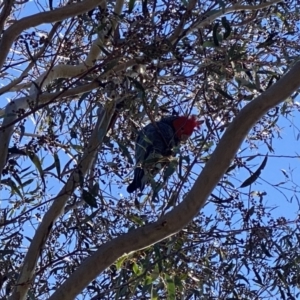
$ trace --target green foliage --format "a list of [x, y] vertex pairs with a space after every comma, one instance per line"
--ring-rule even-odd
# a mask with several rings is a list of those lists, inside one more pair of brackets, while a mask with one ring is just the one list
[[[69, 198], [64, 210], [48, 231], [45, 244], [42, 248], [27, 298], [46, 299], [98, 249], [107, 246], [115, 238], [155, 221], [183, 200], [192, 187], [225, 131], [242, 108], [277, 82], [299, 57], [299, 5], [294, 0], [267, 5], [260, 1], [245, 1], [238, 4], [249, 8], [226, 11], [236, 5], [235, 1], [172, 1], [166, 2], [129, 0], [118, 14], [115, 0], [76, 16], [53, 24], [41, 25], [23, 31], [15, 40], [1, 70], [1, 107], [29, 93], [27, 89], [41, 74], [52, 74], [51, 68], [60, 64], [70, 67], [81, 64], [79, 76], [56, 78], [44, 88], [38, 89], [36, 100], [27, 111], [19, 111], [10, 144], [26, 150], [27, 155], [8, 159], [2, 173], [0, 219], [1, 238], [0, 243], [0, 298], [8, 299], [17, 282], [25, 255], [37, 229], [58, 194], [75, 171], [78, 179], [74, 191], [59, 196]], [[294, 168], [299, 160], [298, 151], [287, 146], [285, 155], [275, 145], [292, 130], [296, 141], [300, 135], [297, 123], [299, 106], [297, 92], [264, 116], [250, 131], [227, 171], [210, 196], [204, 209], [196, 214], [192, 222], [175, 235], [141, 250], [120, 257], [82, 291], [80, 297], [90, 299], [294, 299], [299, 298], [299, 265], [300, 229], [297, 213], [300, 205], [298, 176]], [[170, 114], [194, 114], [205, 123], [177, 152], [177, 157], [166, 165], [152, 157], [147, 163], [157, 163], [158, 174], [151, 178], [143, 193], [128, 195], [125, 188], [134, 170], [134, 146], [137, 132], [148, 123]], [[11, 16], [0, 24], [3, 32], [18, 21], [24, 10], [28, 11], [27, 1], [21, 4], [4, 1], [3, 5]], [[99, 112], [109, 102], [116, 101], [116, 109], [107, 131], [96, 128]], [[93, 156], [88, 144], [94, 132], [98, 138], [105, 136], [102, 147]], [[88, 172], [84, 173], [80, 161], [88, 148], [90, 161]], [[92, 49], [100, 52], [99, 58], [87, 64], [86, 59]], [[55, 92], [48, 102], [39, 106], [41, 96]], [[61, 93], [78, 88], [78, 94], [60, 98]], [[291, 205], [295, 211], [293, 219], [285, 216]], [[49, 1], [51, 13], [58, 9], [57, 2]], [[47, 10], [47, 4], [32, 0], [34, 4]], [[268, 172], [273, 166], [274, 178], [268, 178]]]

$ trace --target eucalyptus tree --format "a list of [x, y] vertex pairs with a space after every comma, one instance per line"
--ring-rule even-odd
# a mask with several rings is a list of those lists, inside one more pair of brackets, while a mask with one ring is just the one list
[[[281, 170], [285, 180], [275, 185], [263, 178], [268, 165], [279, 164], [283, 156], [272, 146], [281, 136], [280, 120], [289, 120], [291, 125], [285, 132], [298, 138], [299, 130], [293, 120], [299, 109], [297, 98], [300, 85], [299, 42], [299, 15], [296, 1], [186, 1], [84, 0], [80, 2], [56, 1], [8, 1], [0, 3], [1, 130], [0, 137], [1, 205], [0, 209], [1, 299], [145, 299], [256, 299], [269, 298], [296, 299], [299, 292], [298, 265], [299, 231], [297, 219], [286, 218], [284, 209], [278, 217], [268, 205], [267, 188], [272, 188], [280, 198], [278, 206], [284, 208], [286, 203], [293, 202], [296, 214], [299, 187], [291, 171]], [[143, 126], [164, 116], [177, 114], [195, 116], [205, 124], [177, 152], [176, 160], [156, 176], [142, 193], [127, 194], [126, 189], [134, 170], [134, 146], [137, 133]], [[289, 147], [286, 154], [294, 162], [298, 158], [297, 150]]]

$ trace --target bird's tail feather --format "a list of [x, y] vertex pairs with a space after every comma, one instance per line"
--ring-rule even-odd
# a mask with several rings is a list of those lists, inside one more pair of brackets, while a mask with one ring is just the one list
[[145, 183], [144, 176], [145, 174], [143, 169], [139, 167], [138, 166], [135, 170], [134, 174], [134, 178], [131, 184], [127, 187], [127, 191], [128, 193], [132, 193], [133, 192], [139, 188], [142, 191], [144, 189]]

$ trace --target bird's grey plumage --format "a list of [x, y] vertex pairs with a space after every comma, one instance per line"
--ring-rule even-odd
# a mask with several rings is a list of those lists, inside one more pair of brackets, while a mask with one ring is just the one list
[[[166, 158], [171, 156], [173, 148], [179, 145], [179, 141], [175, 134], [175, 130], [173, 127], [172, 122], [178, 117], [174, 116], [169, 116], [171, 117], [166, 117], [157, 122], [146, 125], [138, 134], [136, 142], [136, 148], [135, 152], [136, 166], [134, 173], [134, 178], [131, 184], [128, 186], [127, 190], [130, 194], [137, 189], [143, 190], [143, 189], [149, 178], [149, 174], [145, 174], [145, 170], [153, 168], [153, 164], [155, 167], [155, 162], [157, 163], [162, 162], [162, 165], [166, 163]], [[155, 172], [150, 171], [151, 175], [155, 177]], [[148, 168], [147, 168], [147, 160], [148, 162]]]

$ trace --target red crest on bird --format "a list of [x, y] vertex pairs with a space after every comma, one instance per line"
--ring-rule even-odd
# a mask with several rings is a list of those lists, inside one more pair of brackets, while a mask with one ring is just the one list
[[197, 120], [196, 115], [195, 117], [194, 115], [190, 117], [186, 116], [180, 116], [173, 121], [173, 126], [176, 132], [175, 133], [175, 134], [179, 140], [184, 141], [188, 139], [192, 134], [195, 128], [199, 128], [200, 126], [204, 121], [201, 121]]

